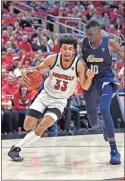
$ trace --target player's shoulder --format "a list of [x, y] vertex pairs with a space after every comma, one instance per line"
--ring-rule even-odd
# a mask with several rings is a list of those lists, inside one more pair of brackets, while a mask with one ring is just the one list
[[81, 41], [83, 42], [81, 43], [86, 43], [84, 42], [88, 41], [88, 39], [86, 35]]
[[58, 54], [50, 54], [52, 55], [48, 55], [46, 59], [51, 60], [55, 60]]
[[79, 67], [85, 67], [86, 65], [86, 64], [82, 58], [80, 56], [77, 63], [77, 67], [81, 68]]
[[46, 60], [48, 63], [51, 69], [53, 68], [57, 60], [58, 54], [51, 54], [53, 55], [49, 55], [46, 59]]

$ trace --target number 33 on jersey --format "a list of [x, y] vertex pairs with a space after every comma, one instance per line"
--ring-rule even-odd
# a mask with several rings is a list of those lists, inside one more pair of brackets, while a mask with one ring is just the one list
[[[63, 98], [67, 96], [67, 98], [74, 93], [75, 88], [77, 80], [77, 75], [76, 71], [77, 63], [79, 59], [80, 58], [76, 56], [74, 59], [73, 63], [66, 69], [65, 70], [62, 66], [62, 62], [61, 53], [57, 54], [56, 60], [53, 66], [50, 70], [50, 75], [45, 81], [44, 85], [44, 89], [52, 96], [54, 95], [54, 97], [59, 98]], [[56, 91], [56, 95], [55, 93]]]

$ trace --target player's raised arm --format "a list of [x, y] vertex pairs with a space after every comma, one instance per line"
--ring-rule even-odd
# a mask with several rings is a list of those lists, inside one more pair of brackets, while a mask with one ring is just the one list
[[109, 48], [112, 52], [117, 53], [120, 58], [124, 61], [125, 59], [124, 52], [124, 48], [120, 47], [120, 45], [113, 40], [110, 39], [108, 43]]
[[89, 68], [86, 73], [86, 70], [85, 65], [81, 60], [78, 62], [77, 73], [78, 71], [78, 76], [81, 86], [84, 90], [88, 90], [90, 87], [92, 83], [92, 80], [94, 76], [94, 74]]

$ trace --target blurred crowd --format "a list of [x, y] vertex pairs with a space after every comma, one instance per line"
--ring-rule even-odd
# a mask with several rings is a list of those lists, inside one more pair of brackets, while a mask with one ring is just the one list
[[[26, 110], [30, 104], [36, 94], [37, 94], [38, 90], [29, 90], [23, 83], [21, 75], [21, 69], [35, 66], [41, 63], [44, 59], [44, 58], [50, 54], [57, 53], [59, 52], [58, 39], [59, 35], [55, 32], [53, 27], [49, 26], [45, 27], [41, 26], [41, 22], [39, 19], [36, 26], [32, 25], [32, 22], [27, 18], [32, 17], [46, 17], [51, 21], [55, 21], [46, 15], [49, 13], [55, 16], [74, 17], [79, 17], [83, 23], [87, 23], [89, 20], [98, 18], [102, 26], [102, 28], [108, 32], [113, 33], [119, 36], [123, 39], [124, 29], [125, 31], [125, 26], [123, 22], [124, 18], [124, 10], [125, 6], [123, 1], [95, 1], [91, 1], [65, 2], [63, 1], [57, 2], [31, 1], [21, 1], [21, 4], [14, 2], [10, 1], [6, 1], [2, 3], [2, 15], [1, 28], [2, 32], [1, 37], [1, 61], [2, 67], [1, 71], [2, 79], [1, 83], [2, 87], [2, 133], [11, 133], [18, 132], [18, 128], [21, 128], [23, 131], [23, 122], [26, 114]], [[120, 81], [120, 91], [124, 93], [124, 68], [122, 62], [117, 58], [113, 64], [113, 68], [115, 75], [116, 79]], [[82, 90], [78, 82], [75, 94], [81, 94]], [[14, 6], [18, 7], [15, 9], [11, 8]], [[124, 40], [121, 45], [124, 46]], [[45, 74], [46, 77], [46, 71]]]

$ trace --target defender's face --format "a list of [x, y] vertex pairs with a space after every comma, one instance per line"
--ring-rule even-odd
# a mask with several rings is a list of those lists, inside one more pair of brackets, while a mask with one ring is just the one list
[[62, 57], [64, 61], [68, 62], [68, 61], [72, 60], [73, 57], [75, 53], [75, 50], [74, 45], [70, 44], [72, 45], [68, 44], [62, 44], [61, 48], [60, 49], [61, 54], [62, 52]]
[[98, 38], [100, 33], [101, 33], [100, 29], [97, 27], [91, 27], [90, 29], [86, 29], [86, 33], [87, 37], [89, 40], [89, 41], [93, 43], [97, 41]]

